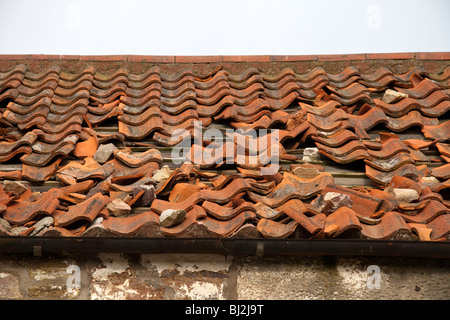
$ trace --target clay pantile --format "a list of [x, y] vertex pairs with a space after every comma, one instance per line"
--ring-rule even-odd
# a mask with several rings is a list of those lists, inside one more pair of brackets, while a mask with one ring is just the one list
[[56, 149], [49, 153], [44, 153], [46, 154], [41, 153], [33, 152], [23, 155], [20, 159], [22, 162], [31, 166], [39, 167], [43, 167], [45, 166], [54, 159], [60, 156], [66, 157], [75, 149], [74, 145], [70, 143], [67, 143], [60, 146]]
[[0, 80], [8, 79], [9, 78], [15, 74], [19, 74], [23, 75], [25, 74], [27, 70], [27, 66], [23, 64], [19, 64], [15, 66], [10, 70], [5, 72], [0, 72]]
[[125, 67], [122, 67], [118, 68], [112, 72], [108, 73], [102, 73], [94, 70], [94, 77], [96, 81], [101, 82], [108, 82], [112, 81], [117, 78], [124, 76], [128, 77], [129, 72]]
[[160, 82], [161, 80], [160, 75], [160, 71], [159, 67], [155, 66], [153, 66], [150, 68], [145, 72], [141, 74], [136, 74], [128, 73], [128, 84], [130, 88], [135, 89], [142, 89], [148, 86], [152, 83], [155, 82]]
[[436, 90], [440, 90], [440, 88], [434, 81], [427, 79], [423, 79], [420, 83], [416, 85], [412, 88], [410, 89], [399, 87], [395, 87], [395, 90], [399, 91], [399, 92], [408, 94], [409, 97], [415, 99], [422, 99], [426, 97]]
[[[46, 119], [42, 117], [35, 118], [35, 120], [39, 120], [35, 123], [31, 122], [26, 125], [30, 128], [35, 125], [41, 130], [48, 134], [53, 135], [66, 132], [74, 133], [75, 125], [81, 125], [83, 122], [83, 117], [78, 115], [69, 118], [66, 122], [59, 124], [52, 124], [46, 121]], [[19, 128], [22, 125], [18, 125]]]
[[26, 164], [22, 164], [22, 177], [25, 179], [30, 181], [41, 182], [49, 180], [55, 173], [62, 158], [57, 159], [51, 163], [43, 167], [39, 167], [31, 166]]
[[19, 94], [17, 90], [15, 89], [8, 89], [0, 93], [0, 102], [7, 99], [14, 100], [16, 99]]
[[416, 110], [414, 110], [401, 117], [397, 118], [390, 117], [386, 117], [388, 121], [387, 122], [386, 127], [392, 131], [397, 132], [405, 131], [407, 129], [413, 126], [420, 126], [418, 127], [438, 125], [440, 121], [436, 118], [433, 118], [422, 116], [420, 112]]
[[[211, 89], [215, 87], [219, 84], [222, 83], [227, 83], [228, 87], [232, 87], [232, 83], [228, 81], [228, 76], [226, 71], [220, 70], [214, 74], [209, 80], [203, 81], [196, 79], [192, 76], [185, 77], [184, 80], [186, 82], [191, 82], [193, 83], [196, 90], [196, 92], [201, 94], [202, 91], [206, 91]], [[235, 87], [235, 89], [240, 89], [240, 87]], [[167, 86], [166, 82], [164, 85]]]
[[409, 228], [410, 228], [413, 233], [417, 234], [418, 237], [420, 241], [429, 241], [431, 240], [430, 235], [432, 231], [432, 229], [427, 227], [425, 224], [417, 223], [408, 223]]
[[423, 176], [414, 164], [405, 163], [407, 164], [402, 165], [396, 169], [387, 172], [378, 170], [369, 165], [365, 166], [366, 170], [366, 174], [369, 178], [375, 182], [380, 185], [386, 185], [390, 183], [391, 179], [395, 176], [400, 176], [416, 180]]
[[[94, 101], [96, 101], [100, 103], [110, 103], [113, 101], [106, 102], [102, 100], [108, 100], [112, 98], [112, 100], [116, 100], [119, 96], [124, 95], [128, 88], [126, 84], [121, 82], [118, 83], [115, 83], [111, 85], [110, 85], [106, 88], [105, 89], [96, 87], [95, 85], [90, 88], [91, 98]], [[132, 96], [133, 98], [133, 94], [127, 94], [128, 96]], [[128, 93], [133, 93], [133, 90], [132, 92], [128, 91]]]
[[251, 211], [256, 212], [255, 206], [251, 203], [247, 202], [244, 202], [240, 205], [236, 207], [225, 207], [221, 205], [214, 203], [215, 202], [204, 201], [201, 206], [205, 209], [208, 214], [215, 218], [219, 220], [229, 220], [233, 218], [239, 214], [244, 211]]
[[429, 228], [433, 230], [432, 231], [430, 235], [431, 240], [445, 239], [449, 240], [448, 239], [450, 232], [450, 214], [444, 214], [437, 216], [435, 219], [425, 225]]
[[431, 79], [438, 82], [444, 81], [449, 79], [450, 77], [450, 67], [446, 67], [442, 72], [438, 73], [431, 73], [427, 76]]
[[0, 142], [0, 155], [4, 156], [10, 153], [15, 149], [23, 145], [28, 146], [32, 145], [36, 140], [37, 139], [37, 135], [32, 132], [26, 132], [19, 140], [12, 142]]
[[357, 68], [356, 67], [350, 66], [351, 67], [346, 67], [344, 70], [339, 73], [335, 74], [327, 74], [327, 75], [330, 80], [331, 81], [336, 82], [340, 82], [344, 81], [350, 77], [355, 75], [359, 75], [359, 72]]
[[6, 89], [13, 90], [14, 90], [17, 92], [17, 96], [27, 97], [27, 95], [25, 95], [21, 94], [21, 90], [22, 92], [24, 91], [21, 87], [20, 91], [19, 88], [21, 85], [21, 84], [20, 80], [11, 78], [3, 81], [0, 81], [0, 87], [2, 90], [2, 91]]
[[374, 72], [370, 74], [361, 74], [360, 77], [361, 78], [360, 82], [364, 84], [365, 86], [369, 87], [373, 87], [377, 88], [382, 86], [386, 86], [392, 82], [397, 82], [395, 81], [404, 82], [401, 78], [393, 74], [392, 71], [385, 67], [381, 67]]
[[22, 171], [16, 170], [12, 171], [0, 171], [0, 180], [13, 180], [17, 181], [22, 180]]
[[361, 233], [365, 238], [372, 239], [386, 240], [391, 239], [403, 239], [404, 237], [409, 238], [411, 232], [409, 227], [399, 213], [395, 212], [387, 212], [382, 218], [380, 223], [373, 225], [365, 224], [361, 224], [362, 228]]
[[201, 195], [199, 191], [196, 193], [192, 194], [189, 198], [181, 202], [174, 204], [176, 203], [170, 203], [170, 202], [159, 199], [155, 199], [152, 203], [151, 208], [151, 210], [159, 214], [168, 209], [172, 209], [176, 210], [181, 209], [186, 211], [187, 212], [193, 208], [196, 204], [203, 200]]
[[127, 124], [123, 122], [119, 121], [119, 132], [125, 135], [126, 137], [134, 139], [143, 139], [151, 133], [155, 131], [161, 131], [165, 128], [161, 117], [150, 117], [145, 123], [136, 126]]
[[297, 83], [296, 75], [294, 71], [292, 69], [288, 68], [284, 68], [277, 74], [272, 76], [265, 74], [260, 75], [256, 75], [254, 76], [256, 80], [254, 80], [263, 83], [265, 88], [272, 90], [275, 90], [280, 88], [284, 86], [288, 83]]
[[414, 215], [409, 214], [401, 213], [401, 215], [406, 222], [409, 222], [426, 224], [432, 221], [437, 217], [442, 214], [450, 214], [450, 209], [448, 208], [439, 201], [435, 200], [430, 200], [422, 210], [418, 213], [412, 214]]
[[394, 104], [388, 104], [378, 99], [373, 100], [376, 106], [380, 108], [388, 115], [394, 117], [398, 117], [404, 115], [410, 111], [415, 110], [419, 110], [423, 115], [433, 117], [437, 117], [442, 115], [446, 113], [450, 108], [450, 97], [440, 90], [432, 92], [429, 96], [422, 99], [416, 99], [407, 97], [402, 99]]
[[348, 155], [358, 149], [364, 150], [368, 150], [367, 149], [359, 140], [351, 140], [338, 147], [330, 147], [317, 142], [316, 141], [316, 146], [318, 147], [322, 154], [331, 156], [329, 157], [331, 158], [335, 157], [337, 158], [342, 157]]
[[436, 139], [440, 141], [438, 142], [445, 142], [450, 140], [450, 120], [446, 120], [448, 121], [444, 121], [438, 125], [432, 126], [423, 126], [422, 131], [427, 139], [435, 140]]
[[345, 164], [357, 161], [358, 160], [370, 158], [370, 156], [367, 151], [368, 150], [362, 149], [356, 149], [345, 155], [331, 155], [321, 150], [319, 150], [320, 153], [325, 156], [338, 163]]
[[67, 127], [62, 130], [62, 131], [54, 133], [49, 133], [39, 129], [34, 129], [32, 132], [36, 134], [40, 140], [40, 141], [48, 143], [52, 143], [54, 144], [59, 142], [68, 136], [74, 133], [80, 133], [82, 129], [81, 125], [79, 124], [72, 124], [72, 123]]
[[336, 101], [328, 101], [323, 104], [319, 106], [315, 105], [313, 106], [305, 103], [299, 102], [299, 107], [300, 105], [301, 110], [305, 112], [305, 114], [308, 113], [314, 114], [319, 116], [326, 117], [330, 115], [336, 111], [341, 105]]
[[[70, 144], [75, 145], [75, 144], [78, 140], [78, 136], [74, 134], [73, 134], [66, 137], [60, 141], [56, 143], [50, 143], [42, 142], [38, 140], [34, 142], [31, 146], [34, 152], [36, 153], [43, 154], [47, 154], [55, 152], [59, 149], [64, 145], [66, 144]], [[32, 133], [34, 132], [29, 132]]]
[[123, 104], [120, 104], [120, 100], [116, 100], [112, 102], [107, 104], [90, 105], [89, 103], [87, 106], [88, 112], [93, 115], [104, 115], [109, 113], [113, 110], [118, 107], [123, 110]]
[[57, 224], [62, 227], [67, 226], [79, 220], [86, 220], [92, 222], [97, 216], [104, 207], [110, 202], [109, 198], [104, 196], [100, 193], [97, 194], [76, 205], [70, 206], [68, 211], [60, 211], [53, 213], [53, 217], [54, 217]]
[[357, 103], [373, 103], [371, 98], [369, 94], [367, 93], [362, 93], [358, 95], [351, 98], [345, 98], [333, 93], [332, 92], [329, 96], [330, 99], [337, 101], [342, 105], [345, 106], [351, 106]]
[[[134, 98], [120, 93], [116, 94], [116, 98], [120, 96], [120, 102], [132, 107], [136, 107], [144, 105], [151, 103], [156, 99], [160, 99], [163, 100], [163, 97], [161, 97], [161, 92], [160, 88], [154, 88], [151, 90], [145, 91], [145, 95], [142, 96], [138, 98]], [[139, 95], [135, 93], [135, 96], [139, 96]], [[181, 97], [177, 99], [181, 99]], [[113, 101], [108, 101], [111, 102]]]
[[202, 89], [196, 88], [195, 84], [188, 82], [181, 86], [175, 90], [166, 90], [166, 94], [165, 97], [169, 97], [174, 98], [178, 96], [185, 91], [192, 90], [195, 94], [197, 101], [202, 101], [200, 99], [208, 99], [216, 95], [230, 94], [237, 97], [246, 97], [244, 96], [249, 95], [254, 91], [259, 90], [263, 90], [264, 88], [260, 83], [259, 86], [253, 87], [253, 85], [248, 88], [240, 90], [231, 88], [227, 80], [223, 78], [223, 81], [216, 82], [213, 86], [209, 87], [205, 87]]
[[138, 167], [143, 165], [149, 162], [156, 162], [162, 165], [162, 156], [159, 150], [155, 149], [150, 149], [144, 152], [135, 152], [137, 153], [126, 152], [123, 150], [118, 150], [114, 151], [114, 157], [118, 160], [130, 167]]
[[216, 236], [221, 237], [227, 237], [239, 229], [245, 222], [255, 220], [257, 215], [252, 211], [243, 211], [233, 217], [227, 220], [217, 220], [208, 216], [205, 217], [200, 220], [200, 223], [206, 227], [209, 232]]
[[436, 146], [440, 153], [440, 154], [445, 156], [450, 157], [450, 144], [440, 143], [436, 143]]
[[[59, 125], [63, 124], [73, 117], [79, 116], [83, 117], [87, 114], [87, 110], [86, 106], [82, 105], [78, 105], [78, 106], [69, 110], [65, 111], [65, 113], [63, 114], [51, 112], [48, 115], [46, 119], [48, 123], [53, 124]], [[62, 110], [58, 110], [59, 113]]]
[[327, 116], [321, 116], [310, 113], [307, 114], [307, 121], [313, 125], [319, 130], [324, 131], [334, 131], [337, 127], [341, 125], [341, 121], [350, 119], [347, 113], [341, 109], [336, 109], [336, 111], [332, 113]]
[[[287, 107], [294, 102], [295, 99], [299, 97], [299, 93], [295, 91], [294, 91], [285, 96], [284, 98], [280, 99], [273, 99], [269, 97], [264, 97], [264, 99], [272, 110], [279, 110], [283, 109]], [[236, 99], [235, 101], [237, 104], [244, 105], [252, 100], [256, 98], [256, 96], [252, 96], [249, 100], [248, 102], [243, 100], [243, 101], [238, 100]]]
[[39, 81], [47, 77], [51, 74], [53, 73], [57, 75], [60, 74], [61, 70], [61, 67], [55, 65], [53, 66], [52, 66], [43, 72], [41, 73], [34, 73], [28, 70], [25, 73], [25, 78], [31, 80], [35, 81]]
[[[47, 116], [49, 112], [49, 108], [43, 105], [40, 105], [40, 106], [36, 108], [31, 112], [27, 114], [17, 114], [13, 112], [8, 109], [3, 114], [3, 118], [7, 120], [9, 123], [17, 125], [21, 125], [25, 124], [27, 125], [34, 119], [38, 117], [44, 118], [44, 121]], [[22, 127], [25, 129], [28, 127]]]
[[[386, 139], [383, 141], [382, 139], [382, 148], [379, 150], [374, 150], [368, 149], [368, 153], [372, 158], [379, 159], [381, 160], [390, 158], [397, 154], [401, 152], [407, 152], [409, 151], [405, 144], [399, 139], [398, 140], [398, 136], [393, 135], [391, 136], [386, 136]], [[380, 135], [382, 138], [381, 134]]]
[[181, 202], [187, 199], [194, 193], [199, 191], [200, 187], [194, 184], [188, 183], [181, 183], [181, 182], [175, 184], [170, 192], [168, 200], [173, 203], [176, 203]]
[[351, 126], [355, 127], [355, 126], [359, 125], [362, 129], [367, 130], [371, 129], [377, 125], [382, 124], [388, 124], [389, 120], [381, 109], [376, 107], [370, 109], [363, 114], [356, 115], [348, 114], [348, 120]]
[[113, 183], [111, 177], [108, 177], [108, 179], [104, 181], [108, 184], [110, 189], [118, 191], [131, 193], [134, 189], [139, 188], [146, 186], [148, 187], [153, 186], [153, 188], [156, 184], [156, 182], [152, 179], [148, 177], [144, 177], [140, 178], [136, 181], [129, 183], [125, 182], [124, 184], [117, 183]]
[[450, 178], [450, 163], [447, 163], [447, 164], [437, 167], [433, 168], [431, 172], [431, 175], [439, 179], [441, 179], [445, 180]]
[[[228, 75], [228, 79], [230, 82], [239, 83], [244, 82], [248, 79], [254, 75], [259, 75], [260, 73], [258, 69], [254, 67], [249, 67], [239, 74], [230, 74]], [[269, 81], [271, 80], [267, 78], [266, 81], [274, 82], [276, 81]]]
[[101, 165], [95, 161], [92, 157], [86, 157], [83, 164], [74, 161], [70, 162], [56, 171], [60, 175], [67, 176], [71, 177], [77, 181], [80, 181], [92, 179], [105, 179], [112, 174], [115, 169], [114, 165], [112, 163], [108, 163]]
[[258, 218], [262, 218], [272, 220], [276, 220], [281, 217], [284, 213], [283, 211], [274, 209], [265, 205], [265, 204], [259, 202], [254, 205], [254, 209], [256, 210], [256, 214]]
[[[427, 186], [422, 189], [422, 190], [419, 197], [419, 201], [432, 200], [438, 201], [439, 202], [443, 202], [443, 198], [441, 194], [433, 192], [430, 187]], [[424, 183], [422, 179], [421, 180], [420, 182], [425, 185], [427, 185], [428, 184]], [[430, 184], [434, 184], [434, 181], [433, 183]]]
[[47, 97], [52, 98], [54, 94], [53, 90], [49, 89], [45, 89], [38, 94], [34, 96], [30, 97], [24, 95], [18, 94], [16, 98], [15, 96], [14, 102], [19, 105], [28, 106], [30, 106], [34, 104], [41, 99], [45, 97]]
[[251, 191], [248, 192], [248, 195], [251, 200], [255, 202], [260, 202], [272, 208], [277, 208], [291, 199], [308, 199], [319, 193], [328, 185], [334, 183], [334, 179], [331, 174], [324, 172], [317, 176], [311, 179], [302, 179], [288, 172], [285, 172], [281, 183], [276, 186], [269, 194], [262, 196]]
[[81, 157], [79, 158], [88, 157], [93, 157], [98, 148], [99, 142], [98, 144], [98, 140], [96, 136], [93, 136], [88, 139], [77, 143], [73, 152], [76, 157]]
[[311, 92], [314, 90], [318, 90], [324, 87], [329, 83], [329, 79], [324, 75], [317, 75], [317, 77], [306, 82], [300, 82], [302, 81], [297, 82], [300, 89], [301, 90], [298, 90], [299, 93], [304, 92]]
[[327, 86], [328, 89], [335, 94], [341, 97], [346, 99], [350, 99], [361, 95], [367, 93], [371, 92], [370, 91], [367, 87], [359, 83], [352, 83], [347, 87], [338, 89], [333, 87], [334, 86]]
[[323, 189], [320, 196], [317, 200], [317, 205], [321, 207], [323, 206], [323, 199], [327, 193], [331, 192], [343, 194], [349, 196], [352, 201], [352, 205], [351, 208], [358, 216], [369, 217], [375, 212], [379, 210], [383, 203], [382, 199], [371, 196], [371, 195], [360, 192], [344, 187], [338, 185], [330, 184]]
[[[430, 154], [419, 150], [426, 148], [433, 152], [436, 146], [444, 160], [450, 157], [443, 144], [449, 136], [446, 121], [439, 124], [438, 118], [450, 111], [450, 99], [445, 90], [449, 88], [446, 72], [430, 76], [422, 69], [416, 67], [399, 76], [383, 66], [370, 74], [361, 74], [354, 65], [337, 74], [327, 74], [323, 68], [317, 67], [305, 74], [298, 74], [291, 69], [271, 70], [272, 75], [264, 74], [253, 66], [233, 75], [220, 67], [205, 75], [198, 75], [191, 69], [182, 70], [175, 74], [164, 74], [156, 65], [140, 74], [132, 74], [126, 66], [102, 74], [92, 66], [83, 68], [79, 73], [68, 73], [55, 66], [34, 75], [23, 65], [0, 75], [0, 101], [8, 100], [0, 121], [6, 127], [1, 130], [0, 161], [9, 161], [22, 152], [23, 172], [16, 178], [39, 182], [55, 177], [68, 186], [59, 189], [50, 210], [65, 226], [57, 224], [39, 235], [61, 236], [208, 237], [296, 237], [311, 238], [359, 236], [370, 239], [402, 239], [401, 234], [409, 239], [431, 240], [448, 237], [447, 208], [449, 204], [443, 195], [450, 186], [448, 182], [431, 181], [426, 165], [415, 166], [416, 161], [429, 162]], [[152, 179], [154, 171], [162, 165], [162, 155], [152, 156], [155, 151], [132, 153], [130, 149], [116, 150], [115, 158], [101, 165], [90, 161], [83, 144], [95, 140], [96, 146], [110, 140], [118, 140], [125, 146], [174, 146], [184, 138], [193, 138], [194, 121], [201, 121], [204, 127], [215, 121], [243, 130], [280, 128], [279, 160], [297, 161], [298, 157], [290, 151], [302, 147], [310, 139], [318, 145], [321, 154], [339, 164], [365, 159], [366, 175], [376, 183], [369, 191], [357, 191], [340, 187], [352, 200], [352, 208], [341, 207], [327, 216], [317, 208], [322, 194], [310, 204], [301, 202], [329, 189], [335, 182], [328, 172], [317, 173], [308, 180], [289, 172], [268, 176], [260, 174], [264, 161], [250, 164], [251, 157], [245, 157], [244, 167], [238, 166], [235, 155], [217, 155], [232, 161], [239, 174], [224, 174], [210, 186], [199, 179], [212, 179], [228, 168], [225, 161], [196, 168], [192, 165], [174, 169], [168, 180], [157, 183]], [[158, 198], [150, 202], [152, 210], [123, 218], [109, 217], [104, 208], [93, 216], [85, 209], [85, 217], [69, 216], [66, 206], [72, 204], [77, 206], [104, 196], [100, 193], [123, 193], [130, 205], [140, 200], [144, 192], [143, 186], [154, 188]], [[48, 192], [37, 198], [29, 190], [18, 199], [0, 195], [1, 209], [13, 216], [17, 224], [28, 224], [22, 235], [34, 235], [32, 220], [40, 214], [50, 214], [35, 204], [49, 197]], [[389, 131], [417, 130], [419, 126], [430, 141], [400, 140], [404, 137], [380, 132], [380, 142], [372, 140], [371, 129], [381, 124]], [[187, 217], [180, 225], [161, 229], [158, 214], [167, 209], [182, 209], [187, 211]], [[399, 203], [388, 192], [380, 190], [387, 186], [416, 188], [420, 196], [417, 202]], [[397, 102], [388, 104], [376, 98], [391, 88], [410, 95]], [[242, 143], [233, 138], [232, 142], [250, 152], [261, 137]], [[429, 168], [432, 174], [448, 180], [445, 166]], [[120, 132], [102, 131], [101, 124], [118, 123]], [[21, 203], [29, 204], [25, 211], [31, 214], [23, 217], [13, 208]], [[74, 157], [87, 157], [87, 164], [67, 158], [78, 141]], [[171, 135], [177, 129], [187, 129], [184, 135], [171, 140]], [[214, 147], [214, 141], [206, 141], [199, 149], [203, 152], [206, 146]], [[86, 220], [81, 224], [72, 225], [78, 219]], [[65, 166], [57, 170], [64, 158]], [[217, 171], [206, 171], [209, 166]], [[93, 127], [103, 133], [94, 133]]]
[[396, 175], [394, 176], [393, 176], [388, 186], [389, 187], [394, 188], [411, 189], [415, 190], [419, 194], [421, 193], [424, 187], [418, 182], [415, 180], [400, 175]]
[[232, 106], [225, 107], [221, 112], [214, 116], [214, 120], [219, 121], [225, 120], [232, 121], [237, 121], [245, 123], [250, 123], [256, 121], [263, 116], [270, 116], [271, 112], [268, 106], [264, 101], [261, 105], [258, 100], [255, 100], [255, 103], [247, 109], [245, 114], [239, 112], [241, 107], [236, 105]]
[[151, 211], [147, 211], [135, 215], [131, 215], [126, 217], [115, 217], [111, 216], [103, 220], [102, 225], [114, 234], [121, 236], [136, 236], [138, 232], [143, 236], [148, 237], [161, 237], [162, 235], [160, 231], [159, 222], [159, 216], [155, 212]]
[[[59, 115], [64, 116], [66, 119], [77, 115], [85, 116], [88, 111], [87, 108], [89, 103], [88, 99], [83, 98], [78, 100], [74, 103], [69, 105], [63, 106], [51, 103], [49, 106], [50, 112], [51, 113], [53, 117], [57, 117]], [[53, 121], [60, 122], [62, 122], [61, 121], [57, 119], [53, 119]]]
[[334, 238], [338, 236], [344, 232], [348, 230], [362, 230], [361, 224], [354, 210], [347, 207], [341, 207], [326, 217], [324, 230], [325, 236]]
[[176, 73], [169, 75], [170, 74], [161, 73], [161, 80], [164, 82], [171, 83], [175, 83], [181, 80], [186, 77], [191, 76], [195, 78], [196, 78], [192, 70], [188, 69], [184, 69], [182, 70], [181, 70]]
[[61, 189], [55, 188], [41, 194], [43, 195], [41, 197], [39, 200], [33, 202], [23, 201], [15, 201], [8, 206], [3, 214], [3, 218], [12, 224], [21, 225], [31, 220], [37, 216], [42, 214], [47, 215], [51, 215], [56, 209], [59, 204], [58, 195], [61, 195], [62, 193]]
[[230, 125], [236, 129], [243, 129], [245, 133], [247, 130], [251, 130], [268, 129], [281, 124], [286, 124], [286, 123], [290, 117], [290, 115], [282, 110], [278, 110], [270, 114], [263, 114], [255, 121], [248, 123], [237, 121], [230, 121]]
[[201, 225], [200, 227], [198, 220], [206, 218], [207, 215], [205, 210], [201, 206], [194, 205], [191, 209], [187, 210], [185, 219], [181, 223], [171, 227], [161, 227], [160, 230], [165, 236], [174, 237], [190, 238], [192, 237], [196, 238], [211, 237], [211, 235], [208, 231], [206, 226]]
[[325, 226], [326, 216], [325, 214], [320, 213], [311, 217], [309, 217], [302, 213], [291, 208], [288, 208], [282, 211], [295, 221], [311, 235], [315, 235], [323, 231]]
[[363, 84], [367, 87], [371, 87], [371, 86], [366, 84], [365, 82], [361, 81], [361, 79], [359, 75], [354, 75], [345, 80], [341, 82], [339, 82], [329, 81], [329, 85], [335, 88], [336, 88], [340, 89], [345, 88], [356, 82], [359, 82]]
[[260, 219], [257, 226], [258, 231], [266, 238], [285, 238], [290, 236], [294, 232], [298, 225], [298, 222], [294, 221], [291, 221], [286, 224], [266, 219]]
[[270, 89], [266, 88], [263, 85], [263, 90], [266, 96], [272, 99], [281, 99], [285, 97], [292, 92], [297, 92], [300, 88], [299, 84], [296, 82], [288, 82], [282, 86], [278, 88], [274, 88]]
[[52, 100], [52, 102], [57, 105], [65, 107], [69, 106], [77, 102], [77, 101], [90, 98], [90, 91], [86, 89], [82, 89], [77, 91], [73, 94], [69, 96], [60, 96], [56, 94], [55, 95], [51, 94]]
[[406, 164], [415, 164], [414, 160], [410, 154], [405, 152], [401, 152], [396, 154], [390, 158], [386, 159], [375, 159], [371, 158], [367, 159], [364, 159], [364, 162], [375, 169], [380, 171], [389, 172], [393, 171]]
[[234, 180], [228, 185], [224, 188], [220, 190], [214, 190], [204, 189], [199, 191], [200, 197], [204, 200], [222, 204], [230, 201], [240, 193], [253, 190], [253, 188], [250, 184], [246, 179], [239, 178]]
[[31, 147], [27, 146], [21, 146], [15, 149], [11, 152], [7, 154], [3, 155], [0, 156], [0, 162], [5, 162], [13, 158], [18, 155], [23, 154], [27, 155], [32, 153], [32, 151]]
[[58, 83], [57, 79], [46, 79], [43, 83], [35, 87], [29, 87], [25, 85], [22, 84], [16, 87], [14, 86], [8, 85], [4, 87], [12, 87], [17, 89], [20, 95], [31, 97], [32, 97], [47, 89], [53, 91], [57, 88]]
[[407, 146], [416, 150], [425, 149], [435, 145], [436, 144], [438, 140], [426, 141], [427, 140], [417, 139], [407, 139], [402, 141], [407, 145]]
[[311, 138], [318, 143], [325, 146], [334, 148], [337, 147], [341, 146], [351, 141], [359, 139], [358, 136], [351, 131], [346, 129], [341, 130], [335, 133], [325, 137], [321, 136], [312, 136]]
[[60, 95], [65, 95], [67, 91], [65, 90], [77, 90], [80, 88], [90, 89], [92, 87], [93, 75], [88, 73], [86, 73], [81, 75], [77, 78], [73, 80], [63, 79], [61, 74], [58, 80], [58, 88], [54, 92]]

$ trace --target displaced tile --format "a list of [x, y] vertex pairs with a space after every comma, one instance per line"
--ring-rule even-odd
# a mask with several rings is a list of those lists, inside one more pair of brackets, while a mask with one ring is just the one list
[[71, 224], [79, 220], [86, 220], [92, 222], [97, 216], [100, 212], [109, 202], [109, 198], [105, 197], [101, 193], [97, 193], [97, 194], [82, 202], [74, 206], [70, 206], [67, 212], [63, 211], [59, 211], [53, 215], [58, 225], [63, 227]]

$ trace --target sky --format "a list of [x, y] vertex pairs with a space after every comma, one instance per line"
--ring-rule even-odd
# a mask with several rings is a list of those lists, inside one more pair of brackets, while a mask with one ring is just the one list
[[450, 0], [328, 0], [221, 0], [163, 0], [157, 1], [127, 0], [123, 1], [115, 0], [0, 0], [0, 54], [49, 54], [104, 55], [130, 54], [141, 55], [293, 55], [406, 52], [450, 52]]

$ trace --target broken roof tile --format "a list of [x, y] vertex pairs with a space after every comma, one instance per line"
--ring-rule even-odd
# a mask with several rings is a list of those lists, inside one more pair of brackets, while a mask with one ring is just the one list
[[[4, 171], [3, 177], [25, 179], [31, 187], [20, 199], [0, 193], [0, 216], [22, 229], [22, 236], [37, 235], [70, 237], [85, 236], [217, 238], [330, 238], [405, 239], [434, 240], [448, 237], [448, 181], [442, 181], [450, 178], [446, 173], [448, 126], [447, 114], [450, 109], [447, 69], [441, 74], [429, 74], [422, 68], [414, 67], [399, 75], [387, 67], [376, 68], [370, 73], [363, 73], [353, 64], [331, 73], [320, 66], [302, 74], [290, 68], [273, 67], [269, 75], [248, 64], [228, 70], [222, 67], [200, 75], [192, 68], [180, 69], [175, 63], [169, 74], [164, 66], [140, 67], [141, 73], [133, 73], [125, 66], [102, 71], [91, 65], [82, 66], [74, 73], [57, 66], [40, 68], [38, 73], [33, 73], [23, 64], [0, 72], [0, 100], [5, 108], [1, 110], [0, 162], [22, 169]], [[243, 140], [241, 135], [227, 133], [223, 136], [233, 142], [224, 145], [242, 147], [246, 154], [219, 153], [214, 164], [171, 166], [169, 176], [160, 182], [154, 174], [170, 157], [171, 148], [184, 139], [194, 139], [194, 120], [222, 132], [232, 128], [245, 130], [277, 129], [279, 134], [279, 152], [274, 154], [269, 146], [258, 158], [251, 155], [263, 141], [259, 132], [255, 138]], [[322, 169], [307, 173], [298, 168], [302, 149], [309, 147], [316, 144], [322, 157], [314, 160], [322, 165]], [[182, 209], [187, 211], [187, 218], [177, 226], [160, 227], [158, 215], [166, 209]], [[325, 213], [320, 212], [321, 198], [328, 192], [344, 193], [351, 201]], [[111, 200], [122, 198], [133, 208], [129, 216], [123, 217], [109, 216], [104, 204]], [[399, 203], [385, 188], [413, 188], [420, 197], [410, 203]], [[100, 165], [92, 159], [100, 145], [107, 141], [115, 145], [115, 152]], [[52, 214], [57, 222], [41, 232], [35, 228], [34, 219]], [[281, 162], [280, 171], [272, 175], [264, 175], [259, 171], [267, 162], [276, 158]], [[343, 187], [340, 183], [357, 181], [363, 175], [376, 183], [354, 189]], [[31, 191], [45, 180], [51, 185], [60, 183], [60, 188], [33, 195]], [[409, 96], [386, 103], [379, 97], [393, 89]], [[219, 145], [217, 141], [204, 140], [197, 147], [203, 153], [207, 146]], [[171, 139], [176, 129], [186, 129], [185, 135]], [[346, 174], [352, 168], [359, 174]]]

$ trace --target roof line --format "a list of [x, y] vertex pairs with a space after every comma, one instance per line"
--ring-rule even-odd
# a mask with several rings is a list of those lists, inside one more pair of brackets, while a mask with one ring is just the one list
[[47, 237], [43, 236], [37, 237], [22, 236], [10, 237], [0, 236], [0, 253], [31, 253], [39, 255], [43, 254], [72, 253], [97, 253], [101, 252], [140, 253], [205, 253], [258, 255], [262, 256], [279, 255], [318, 256], [394, 256], [450, 259], [449, 242], [443, 241], [366, 240], [362, 239], [266, 239], [215, 239], [201, 238], [195, 239], [189, 238], [156, 238], [88, 237]]
[[353, 61], [376, 60], [408, 60], [412, 59], [421, 60], [450, 60], [450, 52], [399, 52], [397, 53], [372, 53], [350, 54], [335, 54], [313, 55], [216, 55], [200, 56], [196, 55], [190, 56], [180, 56], [142, 55], [58, 55], [36, 54], [0, 54], [0, 60], [58, 60], [81, 61], [112, 62], [128, 62], [167, 63], [171, 64], [176, 63], [210, 63], [233, 62], [289, 62], [312, 61]]

